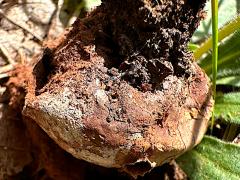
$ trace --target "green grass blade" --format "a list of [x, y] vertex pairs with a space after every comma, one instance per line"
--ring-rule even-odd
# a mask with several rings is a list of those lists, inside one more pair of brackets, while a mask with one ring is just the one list
[[[240, 40], [240, 29], [220, 43], [219, 47], [218, 62], [217, 83], [218, 84], [236, 86], [240, 86], [240, 81], [238, 84], [240, 73], [240, 43], [239, 38]], [[212, 79], [212, 62], [211, 64], [212, 55], [210, 52], [206, 57], [199, 62], [199, 64]]]
[[240, 76], [238, 75], [239, 76], [234, 76], [224, 77], [217, 80], [217, 85], [229, 85], [235, 87], [240, 87]]
[[[227, 24], [221, 29], [220, 28], [219, 35], [219, 41], [221, 41], [237, 30], [240, 29], [240, 15], [239, 15], [232, 21], [231, 21]], [[212, 47], [212, 43], [213, 39], [211, 35], [203, 44], [202, 42], [201, 46], [194, 52], [194, 56], [196, 60], [199, 60], [202, 56], [204, 54], [208, 52]]]
[[199, 45], [191, 43], [188, 44], [188, 48], [190, 51], [194, 51], [193, 52], [199, 48]]
[[[218, 0], [212, 0], [212, 39], [213, 37], [212, 44], [213, 49], [212, 58], [212, 72], [213, 76], [212, 83], [213, 94], [213, 98], [215, 101], [216, 93], [216, 89], [217, 71], [218, 53]], [[211, 130], [213, 130], [214, 120], [214, 113], [213, 111], [211, 126]]]

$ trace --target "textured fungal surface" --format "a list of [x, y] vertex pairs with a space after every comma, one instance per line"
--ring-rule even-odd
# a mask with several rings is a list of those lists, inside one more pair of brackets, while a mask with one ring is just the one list
[[206, 130], [208, 120], [211, 115], [212, 102], [208, 79], [206, 75], [193, 60], [192, 53], [187, 51], [187, 44], [203, 16], [204, 0], [177, 0], [173, 1], [165, 0], [103, 0], [101, 5], [84, 19], [79, 19], [74, 23], [72, 28], [60, 42], [57, 46], [45, 49], [34, 67], [32, 80], [29, 84], [24, 111], [24, 115], [33, 120], [61, 147], [76, 157], [101, 166], [120, 168], [135, 177], [145, 174], [153, 168], [173, 159], [199, 143]]

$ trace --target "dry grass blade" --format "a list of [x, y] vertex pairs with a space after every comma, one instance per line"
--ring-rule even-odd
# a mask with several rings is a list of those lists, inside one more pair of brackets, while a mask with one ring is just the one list
[[41, 44], [43, 40], [42, 38], [30, 30], [28, 28], [21, 25], [16, 22], [13, 21], [10, 17], [6, 16], [2, 10], [0, 8], [0, 16], [1, 16], [3, 17], [11, 23], [18, 27], [22, 29], [26, 32], [32, 35], [36, 41], [37, 43]]

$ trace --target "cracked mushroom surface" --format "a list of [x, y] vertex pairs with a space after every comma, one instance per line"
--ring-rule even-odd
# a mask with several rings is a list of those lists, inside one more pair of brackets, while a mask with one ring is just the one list
[[209, 81], [208, 77], [193, 60], [192, 53], [187, 50], [187, 44], [204, 15], [203, 8], [206, 0], [177, 0], [173, 1], [165, 0], [102, 0], [102, 4], [98, 7], [85, 18], [77, 20], [69, 31], [57, 46], [45, 49], [33, 69], [33, 75], [29, 84], [23, 114], [34, 121], [61, 147], [75, 157], [101, 166], [119, 168], [133, 176], [143, 175], [155, 167], [174, 159], [200, 142], [206, 130], [213, 106]]

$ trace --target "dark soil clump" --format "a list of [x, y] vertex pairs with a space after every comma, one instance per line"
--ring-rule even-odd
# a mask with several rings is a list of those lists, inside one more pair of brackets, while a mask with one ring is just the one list
[[[104, 65], [106, 68], [98, 67], [103, 74], [107, 74], [108, 76], [104, 75], [103, 80], [106, 82], [115, 83], [120, 80], [125, 80], [133, 86], [142, 91], [153, 91], [162, 89], [162, 82], [169, 76], [176, 76], [180, 78], [187, 78], [193, 75], [191, 69], [190, 62], [193, 58], [187, 49], [187, 45], [193, 33], [198, 26], [200, 21], [203, 17], [203, 7], [206, 1], [176, 0], [175, 2], [166, 0], [159, 1], [159, 0], [146, 1], [136, 0], [116, 0], [118, 1], [103, 0], [102, 5], [85, 19], [80, 19], [74, 23], [73, 29], [68, 36], [69, 41], [57, 48], [57, 51], [52, 52], [54, 58], [46, 57], [51, 60], [50, 69], [54, 70], [49, 74], [64, 74], [66, 69], [73, 68], [79, 63], [79, 59], [85, 60], [87, 63], [94, 60], [88, 50], [83, 48], [87, 46], [93, 46], [98, 54], [104, 58]], [[44, 55], [49, 57], [49, 53]]]

